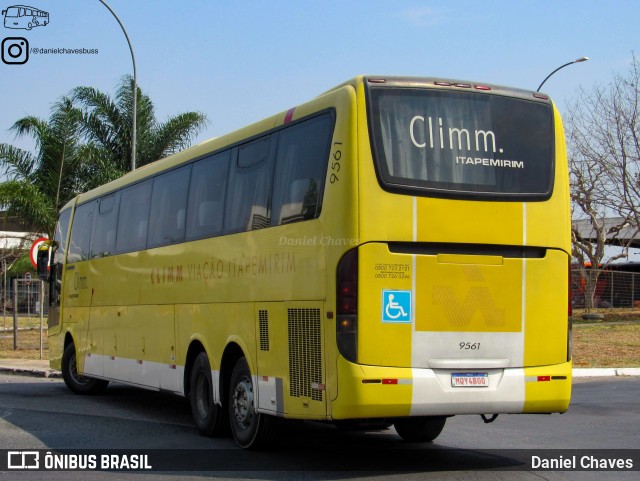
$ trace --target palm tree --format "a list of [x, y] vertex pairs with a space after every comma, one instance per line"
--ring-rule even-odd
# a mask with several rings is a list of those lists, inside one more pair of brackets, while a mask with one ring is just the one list
[[[131, 135], [133, 94], [132, 96], [133, 80], [131, 76], [124, 76], [113, 98], [97, 89], [89, 87], [77, 87], [71, 92], [71, 97], [81, 110], [83, 131], [87, 138], [106, 153], [108, 159], [119, 169], [127, 173], [131, 168]], [[193, 137], [199, 133], [206, 125], [206, 116], [198, 112], [187, 112], [171, 117], [164, 124], [155, 118], [155, 108], [149, 97], [137, 88], [137, 137], [136, 158], [137, 166], [141, 166], [188, 147]]]
[[8, 144], [0, 144], [0, 166], [8, 180], [0, 184], [0, 205], [5, 206], [8, 215], [13, 215], [19, 218], [24, 225], [33, 232], [46, 233], [52, 238], [59, 209], [77, 194], [121, 173], [106, 161], [94, 144], [79, 145], [81, 112], [73, 106], [71, 99], [64, 97], [53, 105], [50, 118], [46, 121], [33, 116], [24, 117], [15, 122], [11, 129], [17, 137], [26, 136], [32, 137], [36, 145], [36, 154], [32, 153]]
[[[53, 105], [49, 119], [45, 121], [31, 115], [20, 119], [11, 127], [17, 137], [30, 136], [36, 142], [36, 152], [32, 153], [8, 144], [0, 144], [0, 171], [8, 180], [0, 184], [0, 206], [4, 206], [8, 215], [16, 216], [30, 231], [47, 234], [52, 237], [59, 210], [76, 195], [117, 178], [130, 170], [132, 93], [132, 77], [124, 76], [114, 99], [94, 88], [78, 87], [72, 91], [71, 97], [63, 97]], [[144, 165], [188, 146], [191, 140], [206, 124], [206, 116], [197, 112], [189, 112], [172, 117], [163, 123], [157, 122], [152, 101], [138, 89], [138, 137], [137, 156], [139, 165]]]

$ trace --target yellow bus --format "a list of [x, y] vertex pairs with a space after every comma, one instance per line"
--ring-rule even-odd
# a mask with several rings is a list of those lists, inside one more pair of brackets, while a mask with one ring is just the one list
[[438, 436], [450, 415], [479, 414], [488, 422], [501, 413], [554, 413], [568, 410], [571, 376], [569, 296], [570, 218], [567, 163], [561, 118], [550, 99], [543, 94], [491, 85], [439, 79], [360, 76], [301, 105], [233, 133], [203, 143], [149, 165], [72, 200], [61, 212], [52, 250], [41, 252], [43, 277], [50, 267], [51, 301], [49, 324], [51, 367], [62, 370], [67, 386], [76, 393], [98, 393], [111, 380], [187, 396], [199, 431], [212, 437], [232, 433], [239, 446], [254, 449], [268, 443], [279, 417], [349, 424], [392, 423], [402, 439], [427, 442]]

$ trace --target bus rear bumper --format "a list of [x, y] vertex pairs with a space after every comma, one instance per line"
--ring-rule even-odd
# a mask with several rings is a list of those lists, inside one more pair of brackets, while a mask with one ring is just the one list
[[[336, 420], [345, 419], [382, 418], [468, 414], [526, 413], [549, 413], [566, 411], [569, 405], [571, 390], [571, 363], [527, 368], [471, 369], [426, 369], [381, 367], [352, 364], [340, 357], [338, 363], [338, 392], [332, 402], [331, 417]], [[478, 386], [453, 386], [453, 374], [463, 374], [480, 373], [488, 385]]]

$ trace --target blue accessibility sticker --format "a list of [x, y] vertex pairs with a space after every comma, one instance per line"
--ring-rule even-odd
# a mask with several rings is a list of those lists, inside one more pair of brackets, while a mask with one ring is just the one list
[[411, 323], [412, 304], [411, 291], [409, 290], [382, 290], [382, 322], [395, 323]]

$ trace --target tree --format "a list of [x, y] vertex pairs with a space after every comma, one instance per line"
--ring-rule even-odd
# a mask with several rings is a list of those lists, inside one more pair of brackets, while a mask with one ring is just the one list
[[[27, 239], [19, 232], [5, 232], [0, 237], [0, 267], [3, 271], [3, 275], [5, 268], [8, 275], [16, 275], [33, 269], [28, 255], [24, 257], [25, 251], [29, 249], [32, 239]], [[29, 265], [25, 267], [23, 260], [27, 261]], [[0, 282], [4, 280], [0, 278]]]
[[[76, 87], [70, 96], [82, 112], [81, 122], [83, 127], [83, 132], [89, 140], [102, 149], [107, 156], [103, 161], [113, 164], [124, 173], [131, 169], [131, 135], [133, 100], [133, 80], [131, 76], [124, 76], [113, 98], [97, 89], [89, 87]], [[137, 88], [137, 137], [136, 160], [137, 166], [141, 166], [188, 147], [193, 137], [203, 129], [207, 123], [205, 114], [197, 112], [187, 112], [171, 117], [165, 122], [159, 122], [155, 117], [155, 108], [149, 97]]]
[[[69, 97], [63, 97], [53, 105], [49, 119], [45, 120], [30, 116], [19, 119], [11, 128], [17, 137], [30, 136], [36, 143], [36, 152], [32, 153], [8, 144], [0, 144], [0, 168], [8, 180], [0, 184], [0, 205], [5, 207], [8, 215], [17, 216], [30, 231], [52, 235], [59, 210], [75, 196], [119, 177], [130, 170], [132, 94], [132, 79], [126, 75], [118, 88], [115, 100], [96, 89], [88, 87], [76, 87]], [[202, 113], [189, 112], [172, 117], [164, 123], [157, 122], [152, 101], [138, 89], [138, 151], [139, 166], [189, 146], [191, 140], [207, 123]]]
[[[20, 119], [11, 127], [17, 137], [30, 136], [36, 143], [36, 152], [32, 153], [8, 144], [0, 144], [0, 170], [9, 179], [0, 184], [0, 205], [5, 208], [7, 216], [16, 216], [30, 232], [53, 236], [58, 213], [65, 204], [78, 194], [120, 177], [130, 169], [131, 139], [132, 81], [131, 77], [124, 77], [114, 100], [96, 89], [85, 87], [73, 89], [71, 97], [63, 97], [52, 106], [50, 118], [46, 121], [30, 115]], [[153, 102], [138, 89], [138, 154], [139, 165], [151, 162], [188, 146], [191, 140], [206, 124], [205, 116], [199, 113], [189, 112], [172, 117], [166, 123], [159, 123], [155, 118]]]
[[[614, 75], [612, 82], [605, 87], [596, 84], [591, 90], [579, 89], [577, 99], [570, 104], [567, 126], [573, 210], [575, 217], [590, 226], [591, 231], [587, 236], [584, 229], [573, 228], [574, 253], [583, 267], [585, 259], [590, 262], [591, 268], [583, 274], [586, 280], [585, 293], [585, 304], [587, 308], [593, 307], [594, 297], [600, 267], [605, 267], [615, 259], [626, 256], [629, 246], [640, 230], [640, 65], [634, 54], [628, 73]], [[605, 244], [617, 243], [623, 248], [618, 254], [605, 259]]]
[[26, 228], [37, 233], [46, 233], [52, 238], [59, 209], [78, 193], [89, 187], [96, 180], [86, 175], [93, 169], [84, 163], [82, 153], [94, 150], [91, 146], [81, 147], [78, 143], [81, 113], [74, 108], [71, 99], [64, 97], [52, 107], [51, 115], [48, 121], [31, 116], [24, 117], [15, 122], [11, 129], [19, 136], [31, 136], [37, 145], [35, 154], [7, 144], [0, 144], [0, 165], [8, 179], [0, 185], [0, 204], [5, 206], [8, 214], [18, 217]]

